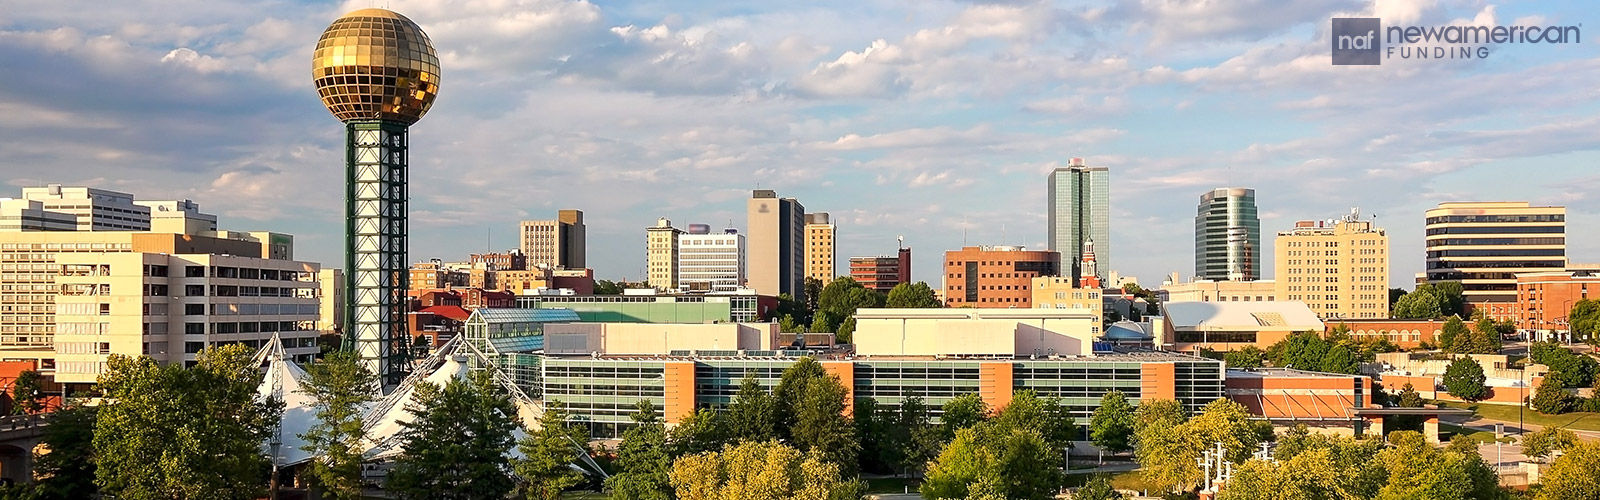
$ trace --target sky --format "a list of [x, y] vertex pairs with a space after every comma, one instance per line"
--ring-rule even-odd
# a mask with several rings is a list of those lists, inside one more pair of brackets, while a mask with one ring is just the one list
[[344, 11], [377, 6], [406, 14], [429, 34], [441, 58], [440, 99], [411, 131], [411, 259], [465, 260], [467, 253], [514, 248], [518, 220], [554, 218], [560, 208], [586, 212], [589, 263], [603, 279], [643, 279], [646, 228], [658, 219], [743, 228], [750, 189], [772, 189], [836, 220], [839, 257], [893, 254], [898, 235], [914, 250], [914, 278], [939, 286], [942, 251], [982, 243], [1046, 248], [1046, 174], [1075, 156], [1111, 170], [1113, 270], [1151, 284], [1170, 272], [1193, 273], [1193, 219], [1200, 194], [1220, 186], [1255, 188], [1265, 242], [1300, 219], [1333, 219], [1357, 207], [1387, 229], [1392, 245], [1391, 285], [1407, 287], [1423, 268], [1423, 211], [1445, 201], [1514, 200], [1568, 207], [1569, 259], [1600, 263], [1600, 152], [1600, 30], [1575, 45], [1494, 45], [1485, 59], [1389, 60], [1378, 66], [1331, 66], [1330, 17], [1380, 17], [1385, 25], [1582, 25], [1600, 18], [1594, 2], [1113, 0], [1090, 2], [870, 0], [804, 2], [497, 0], [353, 0], [341, 2], [196, 0], [0, 1], [0, 194], [52, 182], [132, 192], [142, 199], [192, 199], [229, 229], [292, 232], [299, 260], [342, 263], [343, 128], [321, 105], [310, 78], [311, 52], [321, 31]]

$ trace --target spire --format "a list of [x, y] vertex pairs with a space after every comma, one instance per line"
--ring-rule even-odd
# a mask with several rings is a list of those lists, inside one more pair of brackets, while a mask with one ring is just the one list
[[1084, 242], [1080, 266], [1082, 274], [1080, 285], [1083, 288], [1098, 288], [1102, 287], [1095, 259], [1092, 239], [1089, 239]]

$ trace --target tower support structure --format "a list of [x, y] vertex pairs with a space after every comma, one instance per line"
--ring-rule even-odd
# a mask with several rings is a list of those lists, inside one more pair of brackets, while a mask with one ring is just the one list
[[407, 318], [409, 278], [407, 262], [408, 144], [408, 124], [386, 120], [353, 120], [347, 122], [346, 261], [346, 312], [344, 348], [357, 353], [359, 361], [379, 377], [385, 392], [400, 383], [409, 372], [410, 360]]

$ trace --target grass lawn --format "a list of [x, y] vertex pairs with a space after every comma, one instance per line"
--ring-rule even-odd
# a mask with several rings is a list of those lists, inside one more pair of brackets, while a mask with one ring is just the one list
[[[1600, 413], [1575, 412], [1558, 415], [1542, 415], [1530, 408], [1523, 411], [1523, 421], [1529, 424], [1544, 426], [1553, 426], [1577, 430], [1600, 431]], [[1477, 415], [1482, 418], [1512, 422], [1518, 422], [1519, 407], [1514, 405], [1505, 405], [1433, 401], [1437, 404], [1442, 404], [1448, 407], [1474, 410]]]

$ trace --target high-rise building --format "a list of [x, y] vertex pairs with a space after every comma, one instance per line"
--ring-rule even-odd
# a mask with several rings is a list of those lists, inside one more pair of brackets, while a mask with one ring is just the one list
[[821, 281], [824, 285], [831, 281], [836, 275], [835, 258], [835, 239], [836, 227], [830, 220], [828, 212], [805, 214], [806, 252], [806, 277]]
[[1291, 300], [1305, 302], [1322, 320], [1388, 318], [1389, 242], [1384, 229], [1375, 227], [1371, 220], [1360, 220], [1358, 209], [1352, 209], [1351, 213], [1337, 220], [1323, 221], [1298, 221], [1292, 230], [1278, 232], [1274, 245], [1276, 266], [1275, 293], [1278, 301]]
[[557, 220], [536, 220], [522, 221], [520, 227], [522, 250], [529, 266], [543, 265], [560, 269], [580, 269], [586, 267], [586, 230], [581, 210], [559, 210]]
[[1254, 281], [1260, 278], [1260, 224], [1257, 212], [1255, 190], [1247, 188], [1219, 188], [1201, 195], [1195, 219], [1195, 279], [1242, 281]]
[[1029, 251], [1019, 246], [972, 246], [945, 253], [945, 278], [944, 285], [946, 304], [951, 307], [970, 306], [981, 308], [1030, 308], [1032, 297], [1031, 287], [1033, 278], [1045, 276], [1059, 276], [1060, 257], [1056, 251]]
[[1101, 269], [1112, 270], [1109, 216], [1110, 209], [1109, 184], [1109, 172], [1107, 168], [1085, 166], [1082, 158], [1072, 158], [1068, 167], [1055, 169], [1048, 177], [1048, 238], [1050, 249], [1059, 253], [1062, 260], [1059, 265], [1064, 275], [1076, 281], [1083, 277], [1078, 254], [1091, 239], [1095, 242], [1097, 260]]
[[704, 224], [693, 224], [688, 232], [679, 235], [679, 289], [688, 292], [730, 292], [738, 290], [746, 281], [746, 238], [735, 229], [729, 228], [720, 233], [708, 233]]
[[684, 231], [674, 227], [669, 219], [659, 218], [655, 226], [647, 228], [647, 283], [658, 291], [677, 290], [679, 275], [679, 258], [680, 254], [679, 237]]
[[151, 232], [190, 234], [201, 234], [207, 231], [217, 231], [217, 216], [200, 212], [198, 203], [188, 200], [154, 201], [141, 201], [135, 200], [134, 204], [150, 208], [150, 228]]
[[747, 204], [747, 231], [748, 239], [747, 260], [748, 286], [761, 295], [775, 296], [786, 293], [797, 300], [804, 300], [804, 283], [806, 255], [805, 211], [803, 205], [793, 198], [778, 198], [774, 190], [754, 190]]
[[896, 286], [903, 283], [910, 283], [911, 277], [911, 248], [903, 247], [898, 250], [896, 257], [879, 256], [875, 257], [851, 257], [849, 263], [850, 277], [867, 289], [886, 293], [890, 291]]
[[313, 57], [313, 81], [326, 108], [346, 126], [346, 231], [347, 315], [344, 341], [371, 372], [379, 375], [385, 392], [400, 383], [410, 370], [407, 282], [409, 127], [425, 115], [439, 92], [440, 75], [438, 58], [427, 35], [411, 19], [386, 9], [369, 8], [353, 11], [333, 21], [318, 40]]
[[1469, 304], [1515, 302], [1517, 297], [1517, 274], [1564, 270], [1567, 263], [1565, 251], [1565, 208], [1558, 206], [1535, 207], [1526, 202], [1447, 202], [1425, 212], [1426, 278], [1428, 282], [1457, 281], [1462, 284], [1464, 301]]
[[490, 270], [497, 271], [527, 270], [527, 256], [517, 249], [512, 249], [502, 253], [469, 254], [468, 263], [476, 267], [480, 265]]

